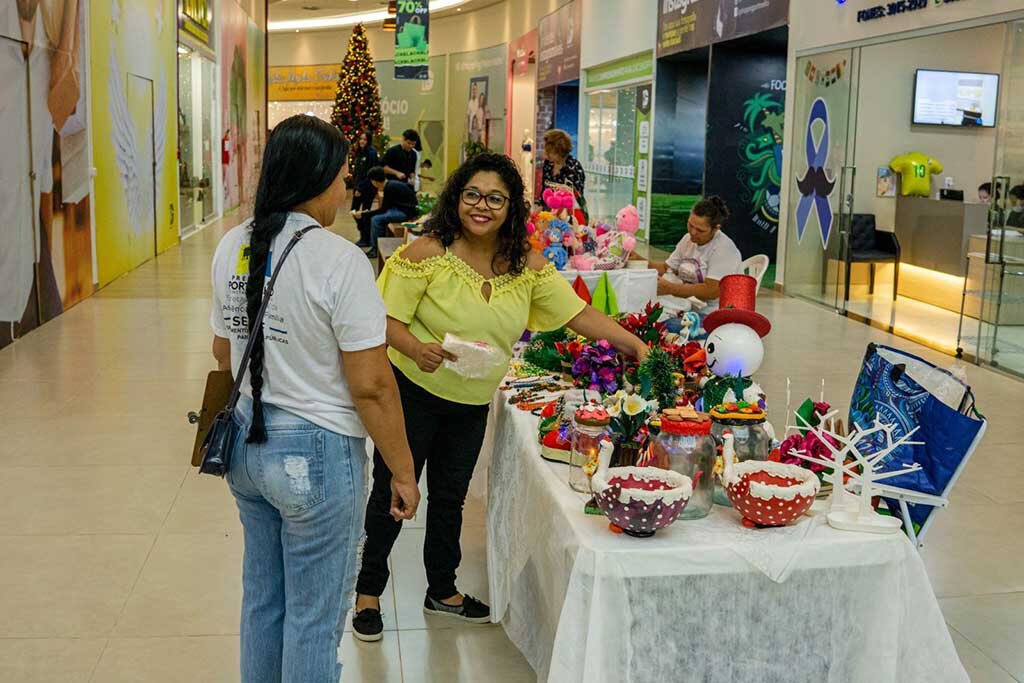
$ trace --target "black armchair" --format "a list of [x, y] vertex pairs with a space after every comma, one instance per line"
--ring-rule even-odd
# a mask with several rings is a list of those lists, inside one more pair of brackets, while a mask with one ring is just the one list
[[853, 214], [851, 220], [845, 262], [845, 300], [849, 301], [851, 268], [854, 263], [870, 263], [869, 294], [874, 294], [875, 264], [892, 262], [894, 266], [893, 289], [893, 302], [897, 298], [901, 251], [899, 241], [894, 233], [876, 230], [875, 218], [874, 214]]

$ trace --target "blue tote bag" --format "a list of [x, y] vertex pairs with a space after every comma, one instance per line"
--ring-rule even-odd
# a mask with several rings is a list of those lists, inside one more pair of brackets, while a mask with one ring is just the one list
[[[976, 445], [986, 422], [976, 409], [970, 388], [954, 375], [914, 355], [886, 346], [869, 344], [851, 401], [850, 424], [866, 429], [874, 424], [876, 417], [882, 424], [895, 424], [894, 439], [904, 436], [918, 427], [911, 440], [923, 442], [919, 445], [905, 445], [894, 450], [883, 462], [883, 470], [897, 470], [916, 463], [922, 465], [920, 470], [886, 480], [887, 485], [942, 497], [946, 496]], [[904, 525], [912, 524], [915, 532], [923, 529], [934, 507], [910, 504], [908, 508], [910, 519], [903, 519]], [[876, 434], [868, 439], [867, 454], [885, 444], [884, 434]], [[898, 502], [886, 499], [889, 509], [900, 516]]]

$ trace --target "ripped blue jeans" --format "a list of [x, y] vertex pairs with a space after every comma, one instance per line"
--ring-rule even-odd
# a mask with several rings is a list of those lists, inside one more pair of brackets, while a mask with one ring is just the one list
[[364, 440], [331, 432], [286, 411], [264, 404], [268, 440], [262, 444], [245, 444], [252, 407], [251, 401], [242, 395], [235, 413], [240, 429], [226, 481], [236, 499], [244, 532], [243, 595], [241, 622], [241, 679], [243, 683], [337, 683], [340, 677], [339, 646], [352, 600], [358, 564], [357, 554], [363, 527], [366, 458]]

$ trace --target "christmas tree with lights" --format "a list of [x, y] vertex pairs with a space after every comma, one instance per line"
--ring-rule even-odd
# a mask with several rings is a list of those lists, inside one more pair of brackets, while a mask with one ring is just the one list
[[341, 67], [331, 121], [339, 129], [352, 144], [362, 131], [374, 136], [380, 135], [384, 127], [380, 105], [379, 85], [377, 81], [375, 68], [369, 52], [366, 32], [363, 24], [356, 24], [349, 41], [347, 53]]

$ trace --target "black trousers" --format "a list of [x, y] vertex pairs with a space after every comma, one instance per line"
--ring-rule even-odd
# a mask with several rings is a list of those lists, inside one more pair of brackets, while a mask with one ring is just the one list
[[[352, 209], [359, 211], [369, 212], [377, 193], [376, 189], [368, 181], [355, 185], [352, 195]], [[367, 244], [370, 244], [370, 220], [367, 216], [356, 220], [360, 236], [360, 241]], [[358, 197], [354, 195], [357, 190], [360, 194]]]
[[[407, 435], [412, 452], [417, 482], [426, 466], [428, 495], [425, 501], [427, 515], [423, 556], [428, 584], [428, 595], [438, 601], [456, 595], [456, 571], [461, 562], [460, 540], [464, 502], [484, 437], [489, 407], [459, 404], [438, 397], [416, 385], [395, 368], [405, 419]], [[391, 496], [391, 473], [377, 450], [374, 455], [373, 484], [366, 511], [365, 526], [366, 536], [357, 588], [358, 594], [381, 596], [389, 580], [388, 558], [402, 526], [389, 515]]]

